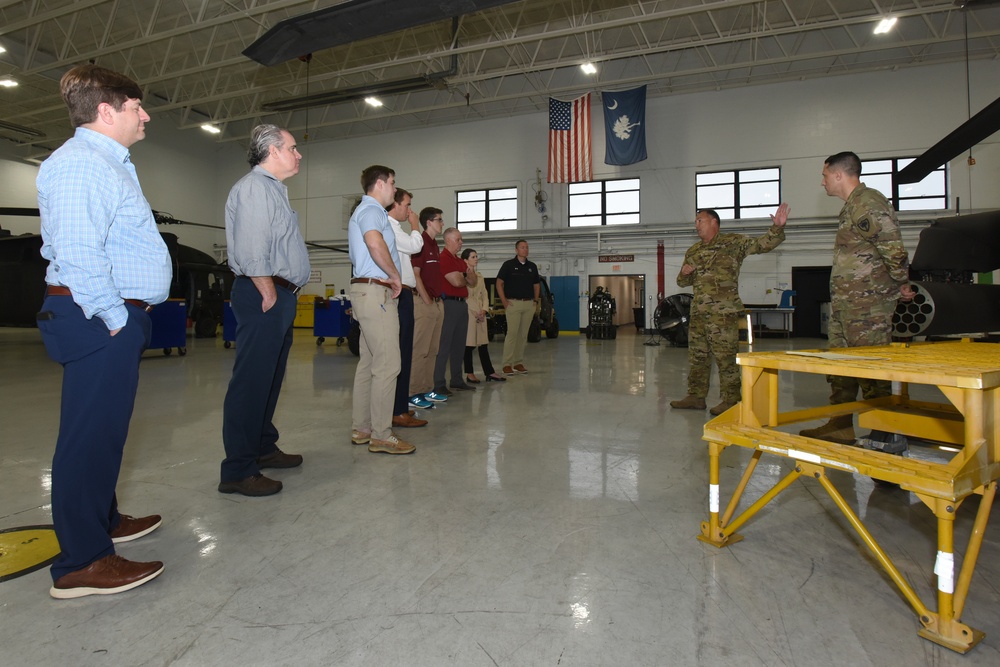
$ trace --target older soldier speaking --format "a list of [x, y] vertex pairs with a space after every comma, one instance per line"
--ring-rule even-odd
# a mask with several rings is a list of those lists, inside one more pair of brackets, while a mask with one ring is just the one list
[[771, 217], [773, 224], [766, 234], [756, 238], [738, 234], [719, 234], [720, 219], [716, 211], [709, 209], [699, 210], [694, 223], [700, 240], [686, 252], [677, 283], [681, 287], [693, 286], [694, 294], [691, 306], [689, 329], [689, 360], [688, 395], [683, 399], [670, 402], [671, 408], [705, 410], [713, 356], [719, 368], [721, 402], [710, 410], [711, 414], [718, 415], [738, 403], [741, 397], [740, 378], [736, 362], [738, 347], [738, 319], [744, 308], [738, 293], [739, 275], [743, 260], [749, 255], [770, 252], [784, 240], [784, 229], [790, 209], [786, 203], [782, 203]]
[[[842, 152], [827, 158], [824, 164], [822, 184], [827, 194], [844, 200], [836, 236], [831, 277], [831, 314], [828, 333], [829, 348], [887, 345], [891, 342], [891, 321], [898, 297], [908, 302], [915, 294], [908, 282], [908, 258], [893, 207], [881, 193], [860, 182], [861, 162], [854, 152]], [[838, 376], [828, 376], [831, 387], [831, 405], [856, 401], [859, 386], [865, 399], [887, 396], [891, 394], [891, 382], [884, 380], [869, 380]], [[800, 431], [801, 435], [851, 445], [855, 438], [852, 413], [833, 418], [819, 427]]]

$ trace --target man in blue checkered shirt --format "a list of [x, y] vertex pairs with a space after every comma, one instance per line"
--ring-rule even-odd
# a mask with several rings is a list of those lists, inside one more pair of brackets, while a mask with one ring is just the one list
[[51, 568], [54, 583], [49, 594], [60, 599], [122, 592], [146, 583], [164, 571], [162, 562], [130, 562], [115, 553], [115, 544], [143, 537], [161, 524], [160, 515], [135, 518], [118, 513], [115, 491], [138, 384], [139, 358], [149, 343], [151, 328], [148, 310], [168, 297], [172, 271], [168, 250], [160, 235], [130, 159], [129, 147], [144, 138], [144, 126], [150, 119], [141, 106], [142, 91], [129, 77], [94, 65], [83, 65], [66, 72], [59, 85], [76, 133], [42, 164], [36, 181], [41, 216], [42, 256], [48, 261], [46, 297], [37, 321], [49, 356], [64, 367], [59, 433], [52, 465], [52, 517], [61, 552]]

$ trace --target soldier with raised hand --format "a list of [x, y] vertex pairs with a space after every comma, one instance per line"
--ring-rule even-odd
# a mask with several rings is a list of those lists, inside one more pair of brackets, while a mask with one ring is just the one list
[[[908, 281], [908, 256], [904, 247], [895, 211], [889, 201], [881, 193], [861, 183], [861, 160], [852, 152], [842, 152], [829, 157], [824, 163], [822, 184], [827, 194], [844, 200], [835, 242], [831, 282], [831, 313], [828, 332], [829, 348], [887, 345], [891, 342], [891, 320], [899, 297], [908, 302], [915, 294]], [[882, 380], [870, 380], [838, 376], [828, 376], [831, 387], [831, 405], [856, 401], [859, 386], [865, 399], [887, 396], [891, 394], [891, 382]], [[800, 431], [801, 435], [846, 444], [854, 443], [853, 414], [833, 418], [821, 426]]]
[[786, 203], [782, 203], [771, 217], [773, 225], [764, 235], [756, 238], [732, 233], [720, 233], [720, 218], [715, 210], [703, 209], [698, 211], [695, 224], [700, 241], [688, 248], [676, 283], [682, 287], [692, 286], [694, 291], [689, 320], [689, 358], [688, 395], [683, 399], [670, 402], [671, 408], [705, 410], [713, 356], [719, 369], [721, 402], [709, 411], [714, 415], [720, 414], [741, 401], [740, 375], [736, 362], [738, 347], [738, 320], [744, 308], [738, 293], [739, 275], [743, 260], [749, 255], [769, 252], [785, 240], [784, 229], [790, 209]]

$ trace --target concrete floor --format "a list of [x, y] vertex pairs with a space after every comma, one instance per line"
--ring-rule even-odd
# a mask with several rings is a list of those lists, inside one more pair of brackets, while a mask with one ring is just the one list
[[[377, 456], [349, 442], [351, 389], [357, 359], [330, 339], [320, 348], [308, 331], [298, 331], [277, 416], [283, 450], [305, 455], [302, 468], [271, 473], [286, 485], [278, 496], [256, 499], [217, 493], [222, 403], [234, 356], [219, 340], [190, 340], [187, 357], [147, 352], [118, 492], [125, 513], [162, 513], [165, 524], [151, 536], [119, 547], [125, 558], [165, 561], [166, 573], [147, 585], [121, 595], [65, 601], [50, 600], [47, 568], [0, 584], [0, 664], [11, 665], [769, 665], [1000, 665], [1000, 547], [995, 529], [988, 532], [963, 620], [988, 636], [965, 657], [920, 638], [917, 617], [816, 482], [799, 481], [740, 531], [746, 540], [720, 550], [694, 539], [708, 511], [707, 450], [699, 435], [708, 413], [670, 410], [668, 401], [685, 395], [686, 350], [642, 345], [645, 339], [624, 328], [616, 342], [565, 336], [528, 345], [528, 375], [489, 385], [427, 413], [429, 427], [400, 432], [419, 447], [412, 457]], [[48, 479], [58, 420], [61, 369], [47, 359], [36, 330], [0, 329], [2, 412], [0, 529], [50, 522]], [[934, 525], [930, 512], [910, 493], [877, 487], [868, 478], [833, 472], [834, 481], [919, 593], [934, 608]], [[782, 406], [824, 404], [828, 389], [820, 376], [800, 376], [783, 383]], [[723, 501], [738, 477], [748, 453], [734, 446], [723, 454]], [[764, 459], [751, 486], [756, 495], [788, 470], [788, 462]], [[958, 513], [961, 553], [977, 502], [971, 499]], [[756, 349], [823, 346], [824, 340], [767, 340]], [[490, 352], [500, 361], [500, 342]]]

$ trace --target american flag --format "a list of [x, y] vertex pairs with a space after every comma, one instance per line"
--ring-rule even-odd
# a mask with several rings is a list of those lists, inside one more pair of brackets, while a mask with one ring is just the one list
[[548, 182], [553, 183], [564, 182], [568, 183], [588, 181], [592, 179], [591, 128], [590, 93], [569, 102], [549, 98], [549, 129]]

